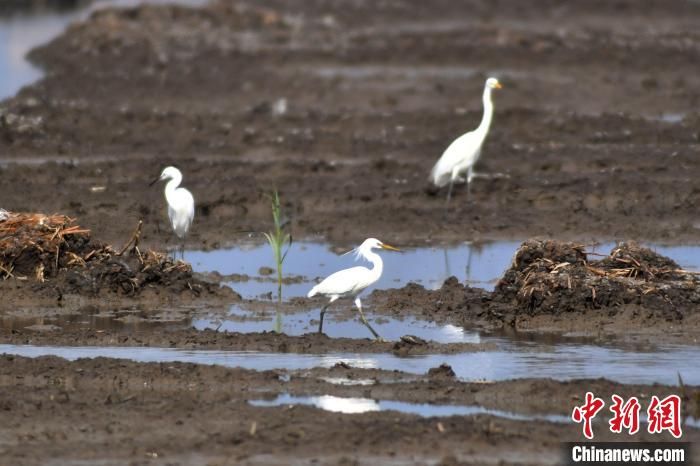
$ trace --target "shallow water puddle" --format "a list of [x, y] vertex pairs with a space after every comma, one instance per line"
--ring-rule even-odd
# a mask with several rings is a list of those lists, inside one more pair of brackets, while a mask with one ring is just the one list
[[350, 386], [369, 386], [374, 384], [377, 382], [373, 379], [353, 379], [341, 377], [319, 377], [319, 379], [327, 383], [335, 385]]
[[356, 367], [424, 374], [431, 368], [447, 362], [461, 380], [488, 380], [495, 381], [522, 378], [550, 378], [558, 380], [568, 380], [582, 378], [605, 378], [622, 383], [677, 385], [679, 373], [687, 385], [700, 385], [700, 373], [688, 362], [700, 359], [700, 347], [670, 346], [657, 348], [652, 352], [635, 352], [621, 349], [572, 344], [547, 346], [531, 344], [523, 348], [504, 346], [501, 350], [444, 355], [440, 354], [402, 357], [387, 353], [346, 353], [308, 354], [245, 352], [139, 347], [62, 347], [19, 345], [0, 345], [0, 353], [31, 357], [52, 355], [70, 359], [104, 357], [129, 359], [139, 362], [183, 362], [260, 370], [284, 369], [291, 370], [304, 370], [316, 367], [331, 367], [340, 362]]
[[121, 332], [128, 333], [135, 331], [161, 331], [171, 329], [185, 328], [191, 325], [191, 319], [186, 318], [181, 320], [169, 319], [164, 316], [146, 316], [145, 311], [123, 311], [93, 314], [51, 314], [44, 316], [29, 317], [7, 316], [0, 317], [0, 328], [10, 331], [17, 329], [32, 330], [38, 332], [65, 331], [77, 330], [89, 328], [99, 331]]
[[648, 116], [646, 117], [648, 120], [664, 122], [664, 123], [675, 124], [680, 123], [684, 120], [688, 113], [682, 112], [668, 112], [657, 115]]
[[307, 405], [316, 407], [327, 411], [347, 414], [380, 411], [396, 411], [409, 414], [414, 414], [424, 417], [443, 417], [456, 415], [469, 416], [480, 414], [487, 414], [503, 418], [518, 420], [542, 420], [550, 422], [563, 423], [571, 422], [569, 417], [561, 415], [525, 415], [498, 410], [490, 409], [474, 405], [444, 405], [421, 403], [415, 403], [387, 400], [376, 400], [368, 398], [340, 397], [327, 395], [319, 396], [296, 396], [288, 394], [282, 394], [271, 400], [249, 400], [250, 405], [261, 407], [269, 407], [291, 405]]
[[[39, 310], [32, 312], [25, 310], [20, 313], [0, 315], [0, 328], [10, 331], [23, 329], [38, 332], [67, 331], [86, 329], [115, 332], [161, 331], [191, 328], [243, 333], [255, 333], [277, 331], [277, 315], [271, 303], [268, 309], [246, 309], [236, 305], [231, 306], [227, 315], [222, 317], [220, 312], [213, 313], [211, 309], [196, 309], [146, 310], [134, 309], [104, 310], [96, 313], [88, 312], [65, 312], [59, 309]], [[477, 343], [481, 340], [479, 334], [451, 324], [441, 325], [413, 318], [397, 319], [367, 312], [367, 318], [383, 337], [390, 340], [397, 340], [406, 334], [441, 343]], [[328, 310], [323, 333], [334, 338], [342, 337], [364, 339], [373, 337], [368, 330], [359, 320], [356, 311], [346, 312], [351, 303], [343, 309], [339, 308]], [[315, 308], [304, 312], [282, 314], [279, 318], [281, 323], [280, 332], [294, 336], [317, 332], [318, 327], [319, 309]]]
[[26, 55], [31, 49], [48, 42], [63, 32], [71, 23], [85, 19], [96, 10], [108, 7], [128, 7], [137, 5], [141, 3], [152, 4], [164, 4], [171, 3], [190, 5], [194, 6], [204, 4], [208, 0], [105, 0], [77, 9], [55, 9], [39, 8], [5, 17], [0, 17], [0, 81], [0, 99], [10, 97], [17, 93], [21, 88], [34, 82], [43, 76], [43, 71], [26, 60]]
[[[464, 243], [457, 246], [412, 248], [400, 253], [386, 252], [381, 254], [384, 262], [384, 271], [380, 280], [368, 290], [398, 288], [410, 282], [418, 283], [429, 289], [438, 289], [448, 277], [455, 275], [461, 282], [493, 290], [496, 281], [510, 264], [514, 251], [522, 244], [518, 241], [504, 241], [477, 245]], [[275, 296], [277, 292], [277, 283], [268, 276], [260, 276], [260, 267], [275, 267], [270, 248], [266, 245], [246, 245], [223, 250], [207, 251], [186, 251], [185, 258], [197, 272], [217, 272], [223, 275], [238, 274], [246, 278], [237, 277], [227, 283], [245, 298], [256, 298], [264, 295]], [[284, 264], [284, 277], [301, 280], [300, 283], [284, 284], [283, 289], [283, 298], [305, 296], [317, 281], [338, 270], [358, 265], [369, 265], [363, 261], [354, 261], [353, 255], [341, 255], [329, 245], [320, 243], [301, 242], [293, 244]]]
[[[383, 338], [394, 341], [398, 340], [405, 335], [411, 335], [441, 343], [478, 343], [480, 339], [479, 334], [451, 324], [441, 325], [408, 317], [404, 319], [397, 319], [365, 312], [367, 317], [373, 327]], [[191, 323], [197, 330], [212, 329], [223, 331], [249, 333], [275, 330], [277, 316], [274, 311], [259, 312], [246, 310], [233, 305], [229, 318], [220, 319], [214, 318], [194, 318]], [[372, 338], [371, 332], [358, 320], [358, 315], [354, 310], [349, 318], [335, 315], [332, 307], [327, 313], [324, 323], [323, 332], [333, 338]], [[318, 331], [319, 308], [306, 312], [281, 315], [281, 332], [288, 335], [297, 336]], [[345, 307], [352, 306], [348, 302]]]
[[[554, 414], [529, 415], [487, 408], [476, 405], [447, 405], [424, 403], [414, 403], [390, 400], [376, 400], [368, 398], [352, 397], [341, 397], [328, 395], [316, 396], [298, 396], [287, 394], [280, 394], [275, 399], [269, 400], [262, 399], [256, 400], [249, 400], [249, 404], [258, 407], [271, 407], [293, 405], [304, 405], [313, 406], [331, 412], [347, 414], [355, 414], [379, 411], [394, 411], [426, 417], [471, 416], [483, 414], [506, 419], [528, 421], [542, 421], [556, 423], [569, 423], [573, 422], [569, 416]], [[683, 422], [687, 426], [700, 428], [700, 420], [692, 417], [686, 417]], [[646, 416], [640, 416], [641, 423], [648, 423]]]
[[[364, 293], [369, 293], [373, 289], [399, 288], [411, 282], [418, 283], [429, 289], [439, 289], [447, 278], [454, 276], [462, 283], [492, 291], [498, 280], [509, 266], [515, 253], [523, 241], [497, 241], [482, 243], [463, 243], [456, 246], [408, 248], [402, 253], [383, 252], [384, 271], [380, 280]], [[271, 249], [265, 244], [248, 244], [227, 249], [208, 251], [186, 251], [185, 258], [197, 272], [217, 272], [223, 275], [235, 275], [226, 283], [247, 299], [276, 296], [277, 284], [271, 275], [260, 275], [261, 267], [274, 267]], [[307, 242], [301, 242], [293, 245], [285, 261], [283, 270], [287, 281], [294, 281], [283, 285], [283, 298], [301, 297], [306, 295], [317, 281], [338, 270], [358, 265], [369, 265], [362, 260], [355, 262], [352, 255], [342, 255], [328, 244]], [[700, 270], [700, 245], [668, 246], [648, 244], [653, 249], [675, 260], [683, 268], [690, 270]], [[588, 252], [607, 254], [614, 246], [614, 242], [587, 247]]]

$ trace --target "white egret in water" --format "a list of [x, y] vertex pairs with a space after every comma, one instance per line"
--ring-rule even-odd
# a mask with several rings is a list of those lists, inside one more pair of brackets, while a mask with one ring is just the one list
[[326, 310], [333, 302], [340, 298], [347, 297], [355, 298], [354, 302], [359, 311], [361, 321], [371, 331], [375, 338], [380, 339], [379, 335], [370, 325], [363, 314], [361, 301], [358, 295], [366, 288], [376, 282], [381, 277], [383, 269], [383, 262], [380, 256], [372, 251], [372, 249], [383, 249], [395, 251], [401, 251], [374, 238], [368, 238], [359, 247], [354, 250], [357, 258], [362, 257], [373, 264], [371, 269], [361, 266], [342, 270], [332, 274], [311, 289], [308, 294], [309, 298], [319, 294], [331, 299], [320, 311], [320, 320], [318, 332], [322, 332], [323, 321]]
[[170, 166], [164, 169], [158, 178], [152, 181], [151, 185], [161, 180], [169, 180], [164, 191], [166, 200], [168, 204], [168, 214], [172, 228], [177, 237], [182, 241], [181, 250], [184, 258], [184, 245], [187, 233], [193, 221], [195, 210], [194, 199], [191, 193], [186, 189], [182, 187], [178, 187], [182, 181], [182, 174], [177, 168]]
[[451, 143], [431, 171], [430, 179], [434, 185], [440, 188], [449, 184], [447, 203], [450, 199], [455, 181], [465, 181], [461, 176], [466, 172], [467, 193], [469, 197], [470, 189], [470, 183], [474, 176], [473, 168], [480, 155], [483, 143], [488, 133], [493, 113], [493, 103], [491, 97], [492, 89], [502, 89], [501, 83], [495, 78], [488, 78], [485, 83], [483, 98], [484, 113], [480, 124], [477, 129], [460, 136]]

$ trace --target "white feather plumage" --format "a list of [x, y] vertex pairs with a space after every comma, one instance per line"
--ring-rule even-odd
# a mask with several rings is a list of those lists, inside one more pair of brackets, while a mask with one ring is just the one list
[[463, 175], [467, 173], [466, 180], [468, 187], [473, 177], [473, 168], [481, 153], [481, 149], [489, 130], [493, 113], [493, 106], [491, 95], [492, 90], [501, 88], [500, 83], [494, 78], [488, 78], [485, 83], [483, 95], [483, 101], [484, 111], [481, 123], [476, 129], [457, 138], [451, 143], [431, 170], [430, 179], [433, 184], [438, 187], [450, 186], [447, 199], [449, 201], [454, 183], [465, 181]]

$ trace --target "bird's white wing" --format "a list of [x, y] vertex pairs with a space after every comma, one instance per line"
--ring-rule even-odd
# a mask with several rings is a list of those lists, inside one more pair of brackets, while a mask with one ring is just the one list
[[168, 216], [173, 227], [174, 229], [175, 221], [175, 220], [177, 213], [176, 211], [172, 206], [168, 205]]
[[474, 130], [459, 137], [452, 142], [432, 169], [430, 179], [436, 186], [441, 187], [447, 185], [450, 181], [453, 169], [457, 167], [459, 173], [462, 173], [475, 163], [480, 151], [483, 140]]
[[371, 283], [369, 276], [371, 275], [370, 270], [362, 266], [358, 266], [336, 272], [330, 275], [320, 283], [312, 288], [307, 297], [311, 297], [317, 294], [326, 295], [339, 295], [339, 296], [357, 293], [363, 289]]
[[195, 214], [195, 204], [193, 196], [189, 191], [183, 188], [183, 192], [182, 196], [187, 206], [187, 216], [189, 220], [190, 226], [193, 221]]
[[194, 218], [195, 208], [193, 196], [189, 191], [183, 188], [177, 188], [172, 196], [172, 201], [169, 205], [168, 213], [172, 224], [172, 226], [178, 236], [183, 237], [187, 232]]

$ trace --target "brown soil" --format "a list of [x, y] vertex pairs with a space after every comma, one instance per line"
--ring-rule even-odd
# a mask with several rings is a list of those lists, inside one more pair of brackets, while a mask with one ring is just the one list
[[76, 295], [101, 301], [140, 300], [151, 303], [164, 299], [173, 301], [214, 298], [230, 301], [241, 298], [231, 290], [195, 277], [189, 264], [171, 259], [167, 254], [139, 248], [140, 224], [128, 242], [119, 250], [92, 237], [91, 232], [75, 223], [74, 219], [61, 215], [46, 216], [42, 214], [8, 213], [0, 222], [0, 268], [3, 280], [0, 285], [4, 299], [3, 308], [10, 309], [17, 304], [36, 306], [40, 303], [61, 305], [66, 295]]
[[604, 257], [594, 259], [585, 253], [583, 245], [549, 240], [528, 240], [517, 250], [511, 267], [499, 281], [494, 292], [464, 286], [453, 277], [447, 280], [439, 290], [431, 291], [417, 284], [410, 284], [398, 290], [379, 290], [372, 293], [370, 302], [374, 311], [400, 317], [408, 312], [423, 319], [474, 328], [563, 333], [572, 336], [586, 336], [605, 341], [612, 337], [623, 340], [651, 339], [659, 342], [696, 343], [700, 324], [700, 283], [696, 274], [681, 269], [675, 262], [635, 243], [622, 243]]
[[[0, 207], [13, 211], [60, 213], [75, 217], [100, 240], [121, 246], [142, 218], [142, 246], [159, 250], [176, 245], [166, 220], [162, 191], [147, 185], [165, 164], [179, 164], [198, 205], [189, 247], [212, 249], [270, 229], [269, 191], [278, 188], [294, 239], [322, 239], [347, 246], [372, 235], [400, 246], [542, 236], [577, 242], [616, 239], [690, 244], [698, 241], [700, 65], [698, 61], [700, 3], [659, 0], [578, 1], [560, 0], [327, 2], [323, 0], [216, 1], [204, 7], [149, 6], [99, 12], [30, 56], [47, 70], [47, 77], [0, 104]], [[302, 464], [374, 464], [390, 460], [400, 464], [560, 464], [562, 440], [581, 440], [580, 426], [500, 419], [485, 415], [429, 419], [387, 412], [343, 416], [308, 407], [258, 408], [246, 401], [279, 393], [348, 395], [419, 402], [468, 403], [525, 413], [568, 413], [588, 389], [603, 397], [611, 393], [664, 396], [677, 388], [622, 386], [605, 381], [524, 380], [489, 384], [460, 384], [445, 367], [423, 377], [339, 367], [292, 374], [290, 382], [279, 380], [282, 374], [177, 364], [141, 364], [103, 359], [73, 362], [3, 357], [0, 361], [0, 464], [197, 464], [287, 464], [290, 456]], [[437, 292], [414, 285], [374, 293], [367, 302], [376, 312], [507, 331], [550, 330], [576, 335], [635, 335], [648, 341], [698, 342], [697, 279], [649, 252], [630, 246], [598, 262], [582, 257], [578, 245], [530, 242], [494, 293], [468, 288], [451, 279]], [[2, 343], [131, 345], [301, 352], [397, 352], [404, 355], [484, 349], [407, 341], [395, 344], [310, 335], [224, 334], [164, 327], [161, 300], [192, 307], [224, 306], [238, 296], [212, 286], [210, 296], [195, 296], [181, 275], [160, 287], [131, 291], [105, 283], [89, 307], [142, 306], [143, 331], [99, 331], [82, 328], [1, 328]], [[495, 95], [495, 120], [478, 166], [470, 200], [461, 186], [447, 209], [443, 193], [427, 189], [427, 172], [451, 140], [479, 123], [483, 78], [498, 74], [505, 89]], [[30, 306], [85, 307], [85, 277], [74, 283], [57, 275], [30, 285], [13, 279], [2, 282], [3, 312], [25, 313]], [[330, 385], [318, 378], [342, 374], [378, 379], [371, 387]], [[114, 267], [119, 284], [138, 259], [131, 254]], [[691, 387], [684, 406], [697, 408], [697, 388]], [[699, 430], [687, 428], [684, 441], [698, 442]], [[600, 428], [600, 440], [621, 440]], [[309, 303], [298, 301], [284, 306], [308, 309]], [[633, 440], [666, 439], [639, 434]]]
[[495, 299], [513, 305], [516, 313], [532, 315], [541, 314], [559, 314], [579, 310], [607, 308], [616, 309], [625, 304], [637, 304], [644, 308], [656, 310], [667, 320], [681, 320], [684, 316], [694, 314], [700, 301], [699, 283], [696, 275], [682, 270], [675, 262], [648, 249], [632, 244], [623, 244], [615, 248], [604, 259], [589, 261], [582, 245], [552, 241], [531, 240], [523, 244], [516, 253], [511, 267], [499, 282], [494, 293]]
[[147, 326], [144, 331], [133, 330], [127, 333], [111, 330], [79, 329], [41, 328], [17, 329], [0, 327], [0, 342], [14, 344], [54, 345], [63, 346], [142, 346], [205, 349], [218, 349], [240, 351], [251, 351], [318, 354], [329, 352], [357, 352], [376, 353], [391, 352], [399, 356], [407, 356], [434, 353], [448, 354], [496, 349], [493, 345], [460, 343], [440, 344], [409, 337], [395, 342], [380, 342], [372, 339], [338, 338], [330, 338], [324, 334], [311, 333], [300, 336], [290, 336], [273, 332], [251, 333], [219, 332], [212, 330], [199, 331], [192, 329], [163, 329], [155, 331]]
[[[3, 415], [0, 431], [3, 464], [25, 465], [42, 464], [48, 457], [60, 464], [88, 463], [113, 464], [279, 464], [293, 458], [299, 464], [375, 464], [383, 458], [402, 464], [424, 464], [430, 462], [478, 464], [560, 464], [563, 441], [577, 441], [581, 438], [580, 425], [537, 421], [517, 421], [485, 415], [426, 418], [395, 412], [373, 412], [362, 414], [337, 414], [306, 406], [252, 407], [246, 401], [274, 397], [276, 393], [315, 394], [449, 404], [474, 404], [521, 414], [569, 414], [588, 389], [607, 400], [614, 392], [625, 397], [636, 395], [644, 403], [653, 394], [660, 396], [676, 391], [665, 386], [618, 386], [605, 380], [582, 380], [563, 383], [550, 380], [524, 380], [488, 384], [462, 383], [449, 378], [423, 377], [341, 367], [285, 374], [282, 370], [261, 372], [184, 364], [142, 364], [102, 358], [72, 362], [50, 357], [31, 359], [3, 356], [0, 362], [0, 405]], [[652, 435], [642, 432], [633, 437], [610, 434], [599, 419], [595, 432], [597, 440], [673, 440], [667, 435]], [[327, 378], [374, 380], [370, 386], [343, 386], [323, 381]], [[686, 387], [684, 406], [697, 404], [698, 388]], [[684, 441], [699, 442], [700, 430], [685, 426]]]
[[682, 270], [675, 262], [651, 250], [632, 243], [621, 243], [602, 259], [592, 260], [586, 255], [581, 244], [532, 240], [523, 244], [516, 253], [511, 267], [499, 282], [493, 296], [498, 311], [490, 310], [492, 318], [517, 327], [519, 317], [525, 316], [525, 322], [530, 317], [569, 321], [567, 325], [574, 323], [569, 317], [574, 314], [575, 323], [589, 321], [579, 331], [584, 332], [595, 326], [600, 331], [604, 323], [616, 323], [616, 333], [654, 332], [671, 331], [676, 339], [679, 332], [687, 339], [695, 340], [700, 322], [700, 316], [697, 311], [700, 300], [700, 283], [696, 274]]
[[[0, 192], [5, 209], [59, 212], [80, 217], [85, 226], [109, 242], [126, 236], [139, 217], [145, 219], [144, 240], [158, 245], [170, 240], [161, 191], [146, 185], [165, 163], [179, 163], [198, 204], [190, 246], [209, 247], [236, 241], [238, 232], [269, 230], [269, 207], [264, 193], [278, 187], [295, 237], [322, 238], [353, 244], [369, 236], [405, 244], [487, 238], [546, 236], [579, 240], [610, 238], [668, 241], [696, 241], [698, 159], [697, 154], [700, 91], [696, 55], [698, 4], [649, 1], [642, 12], [633, 0], [597, 3], [539, 0], [525, 8], [518, 2], [441, 2], [428, 8], [419, 1], [373, 2], [372, 7], [346, 3], [336, 8], [319, 1], [264, 1], [252, 5], [222, 1], [205, 8], [149, 7], [102, 12], [31, 55], [51, 73], [1, 106], [0, 151], [6, 159], [20, 161], [55, 160], [55, 165], [5, 167]], [[472, 203], [460, 189], [445, 215], [444, 194], [425, 194], [428, 170], [451, 140], [477, 124], [481, 110], [480, 92], [485, 74], [499, 74], [506, 88], [497, 94], [494, 126], [476, 171], [509, 176], [474, 181]], [[668, 113], [686, 114], [680, 123], [655, 118]]]

